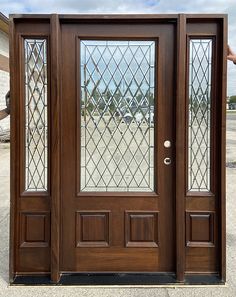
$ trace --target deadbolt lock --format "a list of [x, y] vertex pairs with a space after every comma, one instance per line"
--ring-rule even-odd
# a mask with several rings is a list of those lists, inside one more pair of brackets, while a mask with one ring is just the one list
[[164, 164], [166, 165], [170, 165], [171, 163], [171, 158], [168, 157], [164, 159]]

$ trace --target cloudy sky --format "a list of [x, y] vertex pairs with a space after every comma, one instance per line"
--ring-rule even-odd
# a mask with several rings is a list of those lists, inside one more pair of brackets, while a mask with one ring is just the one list
[[[80, 0], [4, 0], [0, 0], [0, 11], [6, 15], [13, 13], [227, 13], [229, 17], [229, 43], [236, 53], [236, 0], [157, 0]], [[229, 62], [228, 65], [228, 94], [231, 95], [236, 94], [236, 66]]]

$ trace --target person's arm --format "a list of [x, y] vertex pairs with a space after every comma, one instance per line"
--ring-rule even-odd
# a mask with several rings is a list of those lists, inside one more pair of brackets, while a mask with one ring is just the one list
[[236, 55], [232, 50], [228, 44], [228, 49], [227, 58], [230, 62], [231, 60], [236, 66]]
[[8, 116], [7, 110], [5, 109], [1, 110], [0, 111], [0, 120], [2, 120]]

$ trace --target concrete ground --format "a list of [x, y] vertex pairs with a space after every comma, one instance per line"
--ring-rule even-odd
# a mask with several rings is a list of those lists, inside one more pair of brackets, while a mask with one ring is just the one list
[[[0, 297], [15, 296], [28, 296], [33, 297], [42, 296], [55, 296], [59, 297], [66, 296], [113, 296], [117, 297], [124, 296], [143, 296], [147, 297], [152, 296], [176, 296], [180, 297], [203, 296], [216, 296], [236, 297], [236, 216], [235, 209], [236, 175], [236, 168], [227, 167], [227, 282], [226, 286], [184, 287], [162, 288], [158, 287], [154, 288], [148, 287], [143, 288], [113, 287], [71, 287], [53, 286], [49, 287], [43, 286], [34, 287], [28, 286], [8, 286], [8, 278], [9, 226], [9, 144], [0, 144]], [[236, 114], [232, 114], [227, 116], [227, 162], [231, 162], [236, 161]]]

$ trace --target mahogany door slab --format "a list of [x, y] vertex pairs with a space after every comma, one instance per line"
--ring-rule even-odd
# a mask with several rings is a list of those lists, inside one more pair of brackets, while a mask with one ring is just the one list
[[[108, 271], [112, 272], [127, 271], [141, 272], [162, 271], [169, 272], [174, 271], [175, 263], [175, 251], [173, 223], [175, 219], [174, 212], [174, 150], [172, 145], [168, 148], [164, 147], [164, 142], [168, 140], [174, 144], [173, 116], [174, 40], [174, 24], [112, 24], [108, 25], [100, 24], [62, 24], [62, 57], [61, 146], [61, 201], [62, 205], [61, 232], [61, 271], [82, 272]], [[94, 170], [99, 170], [104, 172], [99, 175], [100, 180], [104, 179], [103, 183], [108, 183], [110, 166], [107, 157], [101, 157], [106, 154], [106, 149], [112, 151], [111, 138], [107, 139], [104, 131], [110, 127], [106, 119], [108, 112], [100, 113], [101, 108], [95, 112], [93, 106], [93, 116], [88, 103], [84, 108], [84, 97], [95, 100], [94, 89], [88, 87], [85, 95], [83, 83], [89, 84], [88, 79], [93, 80], [93, 84], [105, 84], [106, 78], [116, 74], [106, 74], [104, 69], [104, 74], [98, 77], [90, 72], [97, 71], [96, 67], [100, 67], [99, 59], [104, 59], [103, 65], [107, 65], [107, 59], [117, 56], [117, 60], [111, 61], [116, 65], [110, 67], [110, 72], [121, 67], [126, 67], [125, 71], [120, 69], [120, 76], [124, 72], [125, 80], [129, 79], [127, 72], [129, 67], [124, 60], [120, 60], [119, 55], [130, 50], [126, 57], [134, 60], [143, 81], [134, 83], [137, 90], [148, 83], [148, 77], [141, 73], [148, 64], [148, 59], [144, 52], [148, 43], [153, 45], [151, 61], [154, 66], [152, 70], [153, 76], [153, 107], [147, 120], [145, 103], [136, 103], [140, 105], [140, 112], [133, 113], [132, 103], [123, 115], [120, 103], [113, 107], [116, 118], [118, 129], [125, 131], [135, 129], [133, 133], [138, 136], [129, 135], [126, 131], [119, 144], [113, 144], [118, 152], [120, 146], [119, 157], [124, 159], [128, 151], [122, 151], [122, 141], [135, 143], [127, 146], [132, 158], [139, 145], [143, 151], [152, 146], [153, 161], [148, 166], [154, 165], [151, 177], [150, 189], [143, 190], [141, 185], [134, 190], [115, 185], [109, 189], [110, 183], [107, 188], [96, 186], [96, 181], [91, 182], [91, 188], [83, 190], [85, 175], [89, 172], [88, 179], [96, 179], [96, 175], [92, 175]], [[139, 142], [143, 134], [138, 134], [137, 130], [146, 128], [153, 133], [153, 143], [144, 143]], [[92, 139], [87, 142], [88, 158], [83, 160], [83, 124], [89, 129], [87, 137]], [[130, 168], [131, 180], [136, 173], [136, 181], [144, 175], [142, 167], [142, 161], [136, 161], [137, 170], [135, 174]], [[81, 66], [85, 45], [87, 48], [88, 80]], [[131, 94], [132, 83], [125, 81], [125, 87]], [[169, 165], [164, 163], [165, 157], [173, 161]], [[99, 151], [101, 141], [104, 142], [103, 152]], [[128, 106], [126, 94], [119, 101], [125, 100]], [[95, 156], [101, 159], [103, 163], [96, 162]], [[125, 167], [128, 171], [130, 166], [135, 166], [130, 163]], [[127, 114], [131, 114], [132, 118], [130, 123]], [[130, 100], [136, 100], [137, 96], [133, 96]], [[112, 89], [112, 83], [106, 84]], [[98, 96], [107, 96], [107, 92]], [[136, 77], [131, 73], [131, 78]], [[142, 117], [140, 121], [137, 116]], [[84, 165], [85, 160], [89, 161]]]

